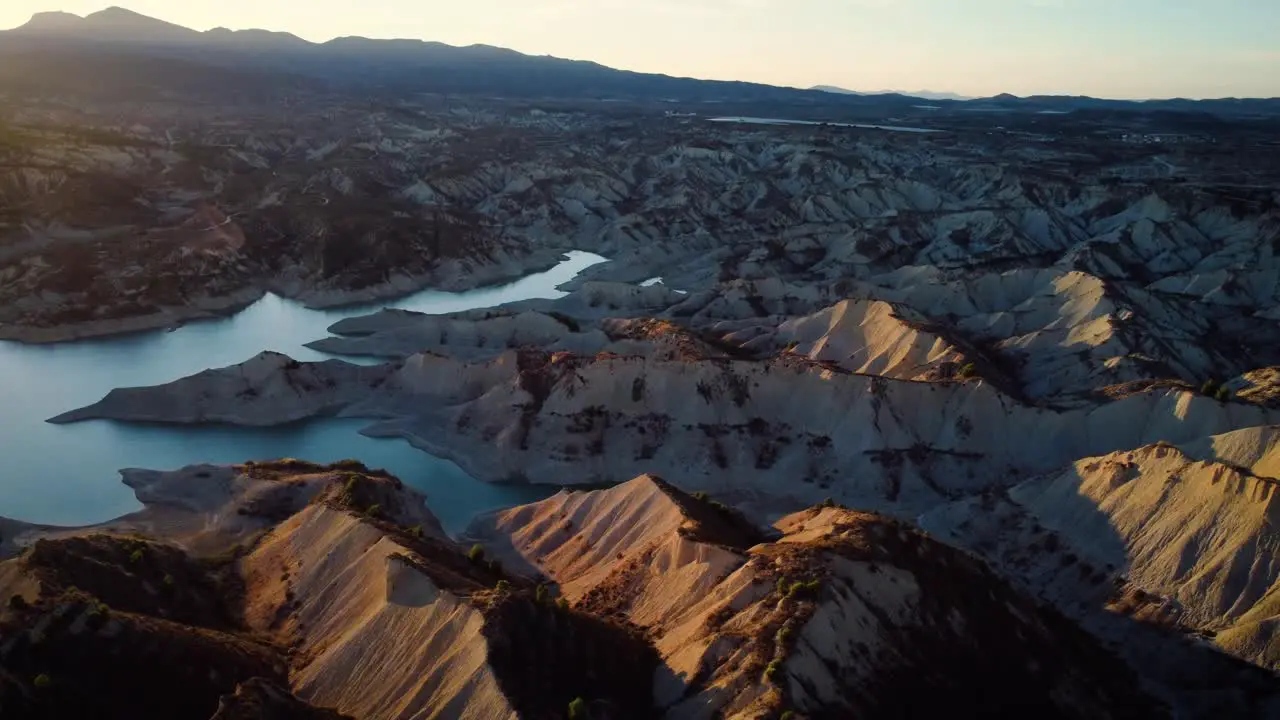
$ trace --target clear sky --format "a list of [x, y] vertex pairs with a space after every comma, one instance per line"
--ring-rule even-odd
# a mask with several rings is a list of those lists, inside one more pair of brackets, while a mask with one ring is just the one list
[[[716, 79], [737, 79], [804, 87], [825, 83], [860, 90], [948, 90], [970, 95], [1054, 93], [1126, 98], [1173, 97], [1280, 96], [1280, 0], [129, 0], [120, 4], [142, 13], [201, 30], [219, 26], [286, 30], [317, 42], [341, 35], [421, 38], [456, 44], [487, 43], [531, 53], [592, 60], [619, 68]], [[101, 0], [0, 0], [0, 28], [21, 25], [36, 10], [62, 10], [82, 15], [104, 8]]]

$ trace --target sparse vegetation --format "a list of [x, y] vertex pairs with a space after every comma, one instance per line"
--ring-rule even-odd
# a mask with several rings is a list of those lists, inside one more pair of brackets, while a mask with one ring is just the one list
[[372, 518], [380, 518], [382, 511], [380, 504], [375, 504], [367, 508], [365, 512], [365, 516]]
[[474, 544], [470, 549], [467, 556], [470, 561], [477, 564], [482, 564], [485, 559], [485, 552], [483, 547], [479, 544]]
[[959, 368], [957, 373], [957, 377], [962, 380], [972, 379], [978, 376], [978, 372], [976, 364], [972, 362], [969, 362]]
[[555, 603], [557, 608], [563, 611], [568, 611], [570, 608], [569, 603], [567, 599], [563, 597], [557, 598]]
[[144, 551], [140, 548], [133, 551], [130, 556], [129, 559], [132, 564], [138, 564], [143, 560], [144, 556]]
[[536, 587], [535, 594], [535, 601], [540, 604], [545, 603], [549, 597], [547, 588], [545, 584], [540, 584]]
[[568, 710], [568, 716], [569, 720], [589, 720], [588, 706], [586, 700], [579, 696], [569, 703]]
[[33, 684], [36, 689], [47, 689], [52, 687], [53, 683], [52, 678], [47, 674], [41, 674], [34, 678]]
[[1214, 397], [1220, 402], [1227, 402], [1233, 399], [1232, 392], [1226, 387], [1219, 387]]
[[764, 681], [769, 682], [775, 682], [780, 676], [782, 669], [782, 660], [778, 659], [773, 659], [767, 666], [764, 672]]
[[418, 539], [422, 539], [424, 537], [424, 533], [423, 529], [421, 525], [416, 525], [409, 529], [409, 534]]
[[495, 586], [495, 590], [499, 593], [505, 593], [510, 592], [511, 586], [509, 582], [505, 580], [499, 580]]

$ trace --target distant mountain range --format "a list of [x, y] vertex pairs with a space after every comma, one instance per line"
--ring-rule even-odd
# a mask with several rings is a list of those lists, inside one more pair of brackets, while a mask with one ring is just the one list
[[220, 28], [201, 32], [116, 7], [82, 17], [63, 12], [39, 13], [21, 28], [0, 33], [0, 83], [6, 87], [42, 91], [68, 90], [106, 94], [160, 88], [167, 92], [274, 92], [286, 84], [361, 93], [422, 92], [519, 98], [602, 99], [737, 106], [772, 104], [796, 107], [857, 108], [907, 112], [922, 101], [980, 105], [982, 109], [1037, 111], [1086, 109], [1195, 111], [1226, 115], [1280, 115], [1280, 100], [1174, 100], [1138, 102], [1062, 96], [1019, 98], [1009, 95], [974, 100], [949, 92], [859, 93], [831, 86], [799, 89], [744, 82], [713, 81], [618, 70], [593, 62], [527, 55], [508, 49], [484, 45], [460, 47], [418, 40], [375, 40], [348, 36], [316, 44], [288, 33]]
[[856, 95], [900, 95], [930, 100], [966, 101], [974, 98], [960, 95], [952, 92], [939, 92], [926, 90], [912, 91], [888, 90], [872, 91], [868, 92], [851, 90], [835, 86], [825, 85], [817, 85], [809, 89], [835, 94]]

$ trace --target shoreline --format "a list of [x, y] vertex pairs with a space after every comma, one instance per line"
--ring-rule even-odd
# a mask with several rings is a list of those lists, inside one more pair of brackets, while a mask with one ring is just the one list
[[464, 293], [514, 282], [529, 275], [548, 271], [565, 261], [566, 255], [575, 249], [539, 249], [528, 254], [526, 264], [508, 256], [505, 262], [490, 263], [464, 276], [459, 275], [433, 286], [433, 276], [398, 276], [402, 281], [393, 280], [358, 290], [309, 290], [290, 288], [278, 281], [251, 285], [246, 291], [211, 299], [203, 304], [169, 308], [157, 313], [44, 327], [0, 322], [0, 342], [12, 342], [34, 346], [123, 337], [162, 330], [173, 331], [188, 323], [229, 318], [241, 312], [264, 298], [269, 292], [314, 311], [336, 310], [401, 300], [423, 292]]

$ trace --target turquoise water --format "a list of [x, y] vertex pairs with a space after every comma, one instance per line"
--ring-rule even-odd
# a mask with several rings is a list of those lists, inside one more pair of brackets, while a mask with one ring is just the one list
[[161, 384], [207, 369], [237, 364], [267, 349], [281, 352], [304, 362], [330, 357], [302, 346], [327, 335], [327, 328], [340, 319], [365, 314], [385, 306], [432, 313], [446, 313], [533, 298], [556, 298], [564, 294], [554, 288], [605, 258], [573, 251], [559, 266], [506, 285], [458, 294], [426, 291], [392, 303], [317, 312], [271, 294], [231, 318], [189, 324], [173, 332], [158, 331], [118, 338], [37, 347], [0, 341], [0, 515], [30, 522], [63, 525], [96, 524], [140, 508], [131, 491], [121, 483], [117, 471], [123, 468], [175, 469], [194, 463], [227, 463], [292, 456], [322, 462], [351, 458], [391, 471], [428, 496], [429, 505], [450, 532], [458, 532], [477, 512], [547, 497], [555, 488], [483, 484], [473, 479], [450, 462], [423, 453], [398, 440], [368, 438], [357, 434], [364, 421], [327, 419], [279, 428], [188, 427], [133, 425], [99, 421], [62, 426], [47, 424], [46, 418], [96, 401], [113, 388]]

